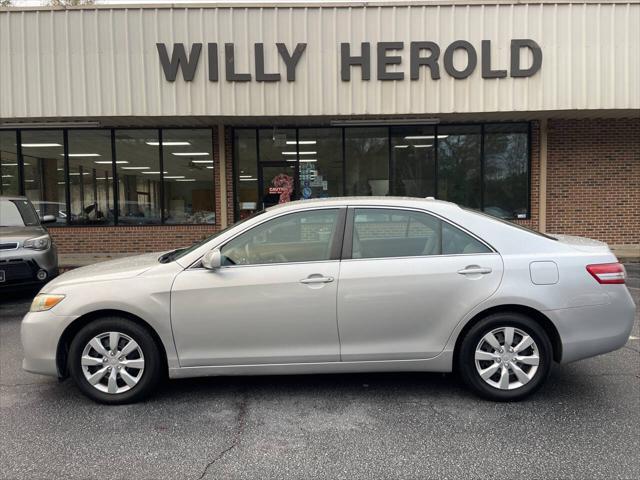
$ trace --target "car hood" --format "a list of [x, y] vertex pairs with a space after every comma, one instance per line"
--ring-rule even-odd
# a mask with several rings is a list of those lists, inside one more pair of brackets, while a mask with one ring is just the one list
[[0, 243], [11, 242], [15, 242], [17, 241], [21, 243], [27, 239], [36, 237], [45, 234], [46, 230], [40, 226], [0, 226]]
[[162, 252], [157, 253], [150, 253], [137, 256], [127, 257], [97, 263], [71, 270], [59, 276], [47, 284], [42, 290], [44, 292], [53, 292], [63, 286], [81, 283], [115, 280], [129, 278], [139, 275], [143, 273], [154, 266], [159, 265], [158, 259]]

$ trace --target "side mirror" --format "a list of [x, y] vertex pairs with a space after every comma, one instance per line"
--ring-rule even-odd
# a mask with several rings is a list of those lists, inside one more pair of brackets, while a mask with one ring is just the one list
[[43, 223], [52, 223], [56, 221], [56, 217], [53, 215], [45, 215], [41, 218], [40, 222]]
[[216, 248], [216, 249], [211, 250], [204, 255], [202, 259], [202, 266], [207, 269], [214, 270], [220, 268], [222, 263], [222, 258], [220, 250]]

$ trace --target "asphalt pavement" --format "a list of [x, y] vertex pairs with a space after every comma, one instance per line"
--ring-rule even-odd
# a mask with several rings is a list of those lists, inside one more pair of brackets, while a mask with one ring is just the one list
[[[77, 479], [324, 478], [336, 479], [447, 478], [573, 478], [577, 479], [640, 478], [640, 333], [638, 319], [626, 347], [610, 354], [554, 368], [546, 386], [533, 397], [520, 403], [500, 404], [478, 399], [463, 388], [455, 375], [427, 374], [379, 374], [208, 378], [167, 382], [157, 395], [144, 403], [117, 407], [103, 407], [83, 397], [70, 381], [60, 383], [55, 379], [21, 371], [20, 320], [29, 307], [30, 294], [0, 299], [0, 479]], [[631, 289], [637, 304], [640, 299], [640, 264], [628, 265]]]

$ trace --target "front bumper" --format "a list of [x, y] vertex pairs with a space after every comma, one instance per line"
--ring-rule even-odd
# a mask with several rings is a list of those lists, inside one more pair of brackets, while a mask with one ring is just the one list
[[46, 375], [59, 376], [56, 359], [59, 340], [66, 327], [77, 317], [59, 316], [50, 310], [42, 312], [28, 312], [22, 320], [21, 329], [21, 338], [24, 354], [23, 369], [29, 372]]
[[612, 302], [607, 304], [554, 310], [545, 312], [551, 319], [558, 330], [562, 344], [562, 354], [561, 363], [567, 363], [591, 357], [613, 351], [623, 347], [627, 342], [635, 320], [636, 307], [628, 290], [624, 285], [612, 285], [608, 293]]
[[[54, 244], [49, 249], [40, 251], [21, 248], [9, 251], [0, 251], [0, 280], [5, 279], [0, 284], [0, 288], [12, 288], [29, 285], [46, 283], [59, 274], [58, 268], [57, 251]], [[45, 278], [41, 280], [37, 278], [37, 273], [42, 270], [48, 273]]]

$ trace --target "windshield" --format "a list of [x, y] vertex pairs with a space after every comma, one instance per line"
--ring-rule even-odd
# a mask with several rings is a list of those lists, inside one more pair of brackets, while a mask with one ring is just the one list
[[0, 226], [18, 227], [25, 226], [38, 226], [40, 223], [37, 214], [28, 200], [14, 199], [2, 199], [0, 202]]
[[162, 255], [158, 260], [162, 263], [167, 263], [178, 259], [190, 253], [215, 238], [221, 235], [231, 229], [248, 221], [265, 212], [265, 210], [262, 210], [253, 214], [246, 218], [208, 237], [201, 241], [196, 243], [189, 247], [175, 250]]

